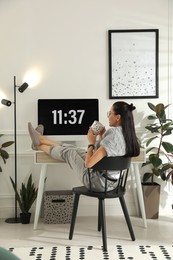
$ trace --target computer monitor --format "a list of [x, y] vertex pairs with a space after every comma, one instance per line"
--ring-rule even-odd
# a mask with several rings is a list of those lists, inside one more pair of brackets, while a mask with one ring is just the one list
[[38, 124], [44, 124], [44, 134], [47, 135], [86, 135], [90, 126], [91, 126], [94, 120], [99, 120], [99, 104], [98, 99], [38, 99]]

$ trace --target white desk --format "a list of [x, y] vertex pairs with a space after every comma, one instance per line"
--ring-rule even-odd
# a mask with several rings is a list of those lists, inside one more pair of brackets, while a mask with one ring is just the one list
[[[141, 149], [140, 155], [137, 157], [132, 158], [132, 161], [130, 169], [132, 178], [131, 184], [132, 182], [132, 187], [134, 196], [137, 213], [139, 216], [139, 208], [143, 219], [144, 227], [147, 227], [146, 217], [144, 203], [142, 190], [141, 181], [140, 177], [139, 164], [145, 162], [145, 150]], [[37, 164], [41, 164], [41, 169], [39, 182], [38, 189], [38, 193], [37, 197], [35, 214], [34, 225], [34, 229], [37, 229], [38, 222], [40, 214], [41, 207], [43, 196], [45, 180], [46, 176], [47, 167], [49, 164], [66, 163], [63, 161], [53, 159], [43, 152], [39, 151], [35, 151], [35, 163]]]

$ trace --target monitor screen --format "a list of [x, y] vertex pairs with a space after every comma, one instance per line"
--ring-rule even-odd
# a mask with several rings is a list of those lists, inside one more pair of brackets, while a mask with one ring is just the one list
[[44, 134], [47, 135], [86, 135], [90, 126], [91, 126], [94, 120], [99, 120], [98, 99], [38, 99], [38, 124], [44, 124]]

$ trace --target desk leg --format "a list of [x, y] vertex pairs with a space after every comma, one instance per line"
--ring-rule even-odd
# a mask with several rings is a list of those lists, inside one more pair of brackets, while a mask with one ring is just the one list
[[138, 199], [136, 188], [136, 182], [134, 172], [134, 166], [132, 162], [130, 167], [131, 179], [131, 183], [133, 195], [134, 200], [135, 204], [135, 205], [137, 216], [140, 216], [139, 204]]
[[41, 206], [43, 197], [44, 187], [45, 179], [46, 175], [47, 165], [45, 164], [44, 163], [41, 167], [40, 180], [39, 178], [38, 192], [35, 211], [34, 225], [34, 229], [37, 229], [38, 220], [40, 215]]
[[144, 226], [146, 229], [147, 225], [146, 216], [144, 202], [142, 189], [140, 176], [139, 167], [139, 166], [136, 162], [134, 165], [134, 172], [136, 183], [137, 192], [139, 201], [140, 211], [141, 209], [141, 213], [143, 220]]

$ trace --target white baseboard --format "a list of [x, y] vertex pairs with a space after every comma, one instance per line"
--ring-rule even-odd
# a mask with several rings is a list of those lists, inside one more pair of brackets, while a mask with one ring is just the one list
[[[97, 199], [93, 198], [81, 197], [78, 208], [78, 215], [81, 216], [97, 216], [98, 214], [98, 203]], [[10, 194], [3, 194], [0, 198], [0, 218], [9, 218], [14, 217], [15, 212], [14, 209], [14, 198], [15, 197]], [[109, 216], [117, 215], [121, 215], [122, 211], [119, 200], [117, 199], [110, 199], [105, 201], [106, 215], [111, 215]], [[126, 199], [127, 207], [130, 215], [136, 215], [136, 212], [134, 204], [133, 197], [129, 193]], [[34, 204], [31, 210], [32, 215], [34, 215], [35, 211], [35, 204]], [[17, 211], [19, 215], [20, 209], [18, 207]]]

